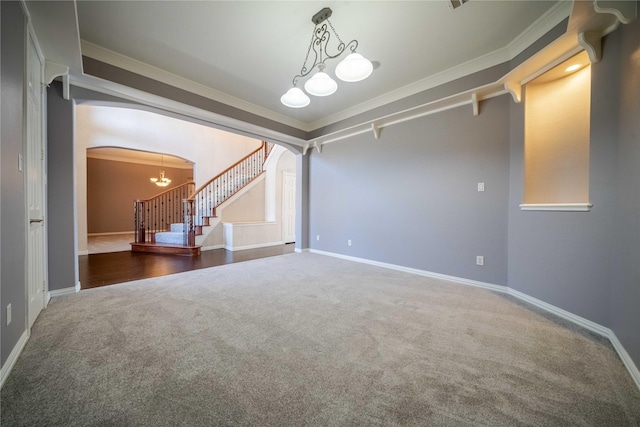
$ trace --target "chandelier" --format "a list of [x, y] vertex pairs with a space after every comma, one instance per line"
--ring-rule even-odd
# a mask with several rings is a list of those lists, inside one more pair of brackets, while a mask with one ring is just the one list
[[157, 186], [164, 187], [168, 186], [171, 182], [171, 179], [165, 177], [165, 172], [163, 169], [163, 153], [161, 156], [161, 168], [159, 178], [154, 177], [150, 178], [150, 181], [156, 184]]
[[[332, 9], [324, 8], [312, 17], [312, 21], [315, 25], [306, 57], [299, 74], [293, 78], [293, 86], [281, 97], [281, 101], [285, 106], [293, 108], [302, 108], [310, 104], [310, 98], [297, 86], [298, 80], [309, 75], [317, 66], [318, 72], [305, 82], [304, 88], [307, 93], [316, 96], [327, 96], [333, 94], [337, 89], [337, 83], [324, 71], [326, 67], [325, 63], [326, 59], [333, 59], [338, 57], [348, 49], [352, 52], [342, 60], [335, 68], [335, 74], [341, 80], [347, 82], [355, 82], [363, 80], [372, 73], [373, 67], [371, 62], [356, 52], [358, 41], [354, 39], [346, 44], [342, 41], [328, 18], [332, 15]], [[329, 52], [328, 47], [333, 33], [338, 44], [333, 53]], [[313, 50], [313, 63], [308, 66], [310, 54]]]

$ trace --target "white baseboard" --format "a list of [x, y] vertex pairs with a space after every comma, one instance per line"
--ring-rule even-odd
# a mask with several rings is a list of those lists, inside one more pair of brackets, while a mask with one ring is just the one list
[[608, 337], [611, 343], [629, 372], [637, 387], [640, 389], [640, 372], [635, 364], [613, 331], [609, 329], [610, 333]]
[[308, 252], [376, 266], [423, 276], [442, 279], [454, 283], [479, 287], [494, 291], [511, 295], [523, 301], [571, 322], [575, 324], [609, 339], [612, 345], [621, 359], [638, 388], [640, 389], [640, 372], [634, 362], [618, 339], [613, 330], [538, 299], [506, 286], [492, 284], [454, 276], [450, 276], [432, 272], [355, 257], [312, 249]]
[[555, 306], [511, 288], [508, 288], [508, 293], [513, 296], [519, 299], [544, 310], [580, 326], [586, 329], [608, 338], [612, 331], [608, 328]]
[[297, 248], [295, 248], [294, 251], [296, 253], [303, 253], [310, 252], [310, 249], [308, 248], [303, 249]]
[[376, 261], [329, 252], [328, 252], [312, 249], [308, 250], [313, 253], [324, 255], [367, 264], [418, 275], [450, 281], [456, 283], [471, 286], [479, 287], [502, 293], [507, 293], [508, 289], [506, 286], [496, 285], [488, 283], [436, 273], [403, 266]]
[[17, 360], [28, 340], [29, 336], [29, 331], [25, 330], [14, 347], [10, 354], [5, 363], [2, 367], [0, 371], [0, 388], [2, 388]]
[[206, 251], [218, 249], [223, 249], [226, 247], [222, 244], [218, 244], [220, 245], [215, 245], [203, 247], [201, 247], [201, 251]]
[[236, 247], [228, 246], [224, 246], [225, 249], [229, 251], [238, 251], [243, 250], [260, 248], [274, 246], [282, 245], [285, 243], [282, 241], [279, 241], [275, 242], [271, 242], [259, 244], [240, 246]]
[[80, 282], [78, 282], [75, 287], [69, 287], [61, 289], [50, 291], [48, 293], [48, 298], [51, 299], [51, 298], [65, 295], [74, 294], [80, 291], [81, 287], [81, 286]]
[[108, 236], [117, 235], [132, 235], [136, 233], [133, 231], [124, 231], [122, 232], [115, 232], [95, 233], [88, 233], [87, 236], [90, 237]]

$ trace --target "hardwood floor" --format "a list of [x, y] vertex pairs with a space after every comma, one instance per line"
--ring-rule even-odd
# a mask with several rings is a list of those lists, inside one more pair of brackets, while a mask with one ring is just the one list
[[182, 256], [142, 253], [136, 253], [128, 251], [92, 254], [79, 256], [79, 273], [81, 289], [93, 288], [147, 278], [156, 277], [193, 270], [279, 255], [293, 253], [295, 248], [294, 244], [238, 251], [228, 251], [224, 249], [219, 249], [202, 252], [200, 256]]

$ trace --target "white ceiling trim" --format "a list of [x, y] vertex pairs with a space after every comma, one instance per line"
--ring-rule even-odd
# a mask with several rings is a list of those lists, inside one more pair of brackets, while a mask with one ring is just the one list
[[321, 151], [321, 146], [330, 143], [346, 139], [364, 133], [373, 132], [375, 139], [379, 139], [383, 128], [387, 127], [426, 116], [471, 104], [472, 108], [468, 111], [475, 115], [479, 114], [478, 102], [508, 93], [502, 81], [497, 82], [452, 95], [448, 97], [438, 99], [434, 101], [371, 120], [316, 138], [307, 148], [314, 147]]
[[81, 39], [82, 54], [88, 57], [164, 83], [233, 107], [306, 131], [307, 124], [303, 122], [248, 102], [201, 84], [132, 58]]
[[348, 118], [399, 100], [424, 91], [511, 60], [527, 48], [570, 15], [572, 2], [568, 1], [562, 1], [557, 3], [505, 47], [476, 58], [415, 82], [324, 118], [310, 124], [310, 130], [315, 130]]
[[219, 129], [261, 140], [266, 140], [276, 143], [283, 143], [289, 146], [304, 147], [306, 141], [300, 138], [295, 137], [215, 113], [175, 101], [93, 76], [71, 74], [69, 78], [70, 85], [91, 90], [167, 111], [202, 120], [212, 124]]
[[573, 1], [560, 1], [553, 6], [517, 37], [507, 46], [511, 57], [514, 58], [521, 53], [557, 25], [561, 23], [565, 19], [571, 15]]
[[[189, 170], [193, 170], [193, 165], [187, 161], [178, 162], [176, 159], [172, 161], [166, 158], [165, 158], [163, 163], [157, 161], [144, 159], [139, 156], [135, 158], [135, 154], [131, 155], [119, 155], [96, 152], [92, 149], [87, 149], [87, 158], [121, 162], [128, 163], [141, 164], [153, 166], [171, 168]], [[122, 150], [133, 151], [135, 150], [122, 149]], [[146, 154], [151, 152], [142, 152]], [[168, 157], [174, 157], [172, 156], [167, 156]]]
[[350, 108], [341, 111], [311, 123], [301, 121], [245, 101], [209, 87], [97, 45], [84, 40], [81, 41], [83, 55], [179, 88], [254, 114], [309, 132], [421, 92], [465, 76], [511, 60], [563, 20], [568, 17], [571, 11], [572, 1], [559, 1], [505, 47], [428, 77]]

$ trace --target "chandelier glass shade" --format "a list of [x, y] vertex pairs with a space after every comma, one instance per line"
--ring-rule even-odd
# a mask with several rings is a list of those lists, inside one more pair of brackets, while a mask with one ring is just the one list
[[337, 89], [337, 83], [327, 74], [323, 72], [324, 66], [323, 62], [319, 66], [320, 71], [315, 74], [311, 79], [307, 80], [304, 86], [305, 90], [310, 94], [316, 96], [327, 96], [333, 94]]
[[336, 76], [341, 80], [347, 82], [357, 82], [365, 79], [370, 76], [373, 70], [373, 66], [371, 62], [357, 53], [352, 53], [337, 65], [335, 72]]
[[281, 102], [286, 106], [292, 108], [302, 108], [310, 104], [310, 99], [301, 89], [296, 87], [291, 87], [281, 98]]
[[[324, 72], [327, 60], [339, 57], [346, 51], [352, 52], [338, 64], [335, 70], [336, 76], [341, 80], [347, 82], [357, 82], [365, 79], [370, 76], [373, 70], [373, 66], [371, 62], [356, 52], [358, 41], [354, 39], [345, 44], [340, 38], [329, 19], [332, 13], [331, 8], [324, 8], [312, 17], [312, 21], [315, 25], [306, 57], [299, 74], [293, 78], [293, 86], [281, 97], [281, 101], [285, 106], [293, 108], [301, 108], [310, 104], [310, 99], [297, 85], [299, 79], [306, 77], [317, 68], [318, 72], [305, 82], [304, 87], [305, 91], [311, 95], [320, 97], [330, 95], [336, 92], [338, 85], [336, 81]], [[329, 48], [333, 36], [335, 36], [337, 46]], [[314, 58], [312, 64], [310, 57]]]
[[[164, 187], [168, 186], [171, 182], [171, 179], [165, 177], [165, 171], [161, 169], [159, 174], [159, 178], [153, 177], [150, 178], [150, 181], [154, 183], [158, 186], [160, 187]], [[162, 154], [161, 161], [161, 168], [163, 167], [163, 156]]]

